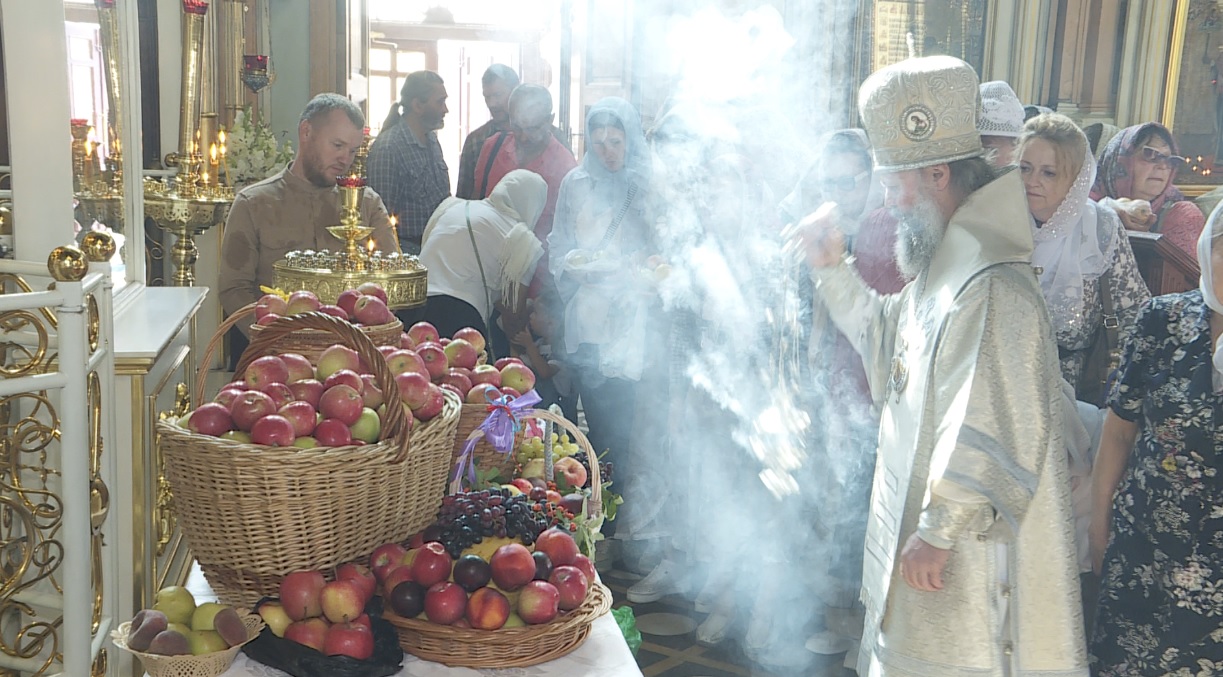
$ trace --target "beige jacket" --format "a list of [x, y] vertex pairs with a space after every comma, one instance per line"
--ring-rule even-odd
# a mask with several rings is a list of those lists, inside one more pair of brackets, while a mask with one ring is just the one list
[[[238, 194], [228, 215], [222, 242], [219, 294], [226, 316], [261, 297], [260, 285], [272, 286], [274, 276], [273, 264], [293, 250], [341, 250], [344, 243], [331, 235], [325, 227], [340, 224], [340, 197], [338, 187], [320, 188], [290, 173], [287, 167], [279, 173], [246, 188]], [[381, 199], [375, 192], [366, 187], [361, 205], [361, 222], [373, 225], [376, 247], [385, 253], [399, 252], [398, 240]]]
[[[867, 615], [857, 672], [864, 677], [1087, 676], [1065, 448], [1062, 442], [1061, 381], [1054, 338], [1039, 284], [1029, 262], [1032, 243], [1023, 189], [1016, 171], [1010, 171], [972, 195], [951, 218], [945, 237], [927, 270], [898, 294], [882, 298], [868, 289], [846, 264], [817, 272], [820, 291], [839, 327], [861, 352], [874, 396], [882, 408], [879, 449], [867, 532], [862, 595]], [[900, 550], [914, 532], [930, 544], [952, 550], [940, 592], [922, 592], [909, 587], [899, 573]]]

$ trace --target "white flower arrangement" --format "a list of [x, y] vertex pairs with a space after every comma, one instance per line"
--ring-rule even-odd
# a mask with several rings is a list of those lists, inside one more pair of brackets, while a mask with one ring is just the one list
[[293, 147], [288, 140], [278, 143], [268, 124], [252, 113], [249, 108], [236, 114], [233, 127], [227, 139], [227, 157], [231, 181], [236, 184], [244, 184], [260, 181], [276, 173], [286, 166], [294, 157]]

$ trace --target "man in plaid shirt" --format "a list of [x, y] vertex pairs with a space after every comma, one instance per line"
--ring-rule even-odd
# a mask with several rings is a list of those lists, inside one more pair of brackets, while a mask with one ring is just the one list
[[448, 109], [446, 105], [447, 94], [441, 77], [432, 71], [417, 71], [407, 77], [401, 90], [401, 99], [393, 105], [380, 133], [371, 146], [367, 162], [368, 185], [381, 196], [389, 212], [398, 219], [398, 236], [401, 248], [406, 253], [419, 254], [423, 231], [429, 218], [438, 205], [451, 194], [448, 170], [436, 132], [442, 128]]

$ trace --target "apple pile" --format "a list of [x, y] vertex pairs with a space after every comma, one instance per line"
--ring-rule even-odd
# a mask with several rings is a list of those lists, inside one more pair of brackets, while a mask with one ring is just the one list
[[335, 304], [324, 304], [313, 292], [305, 290], [295, 291], [286, 298], [278, 294], [268, 293], [255, 302], [255, 325], [267, 325], [284, 316], [312, 312], [320, 312], [334, 316], [359, 326], [377, 326], [395, 322], [396, 318], [389, 308], [387, 294], [381, 286], [372, 282], [366, 282], [353, 289], [346, 290], [340, 293]]
[[596, 579], [593, 564], [582, 555], [570, 533], [553, 527], [541, 533], [535, 543], [533, 552], [524, 544], [512, 542], [499, 546], [488, 559], [472, 552], [453, 559], [440, 542], [414, 537], [413, 549], [405, 549], [397, 543], [388, 543], [375, 550], [371, 556], [371, 571], [381, 583], [384, 597], [393, 612], [404, 618], [422, 617], [431, 623], [483, 630], [549, 623], [563, 612], [575, 609], [582, 604]]
[[419, 322], [410, 327], [403, 342], [405, 346], [409, 343], [425, 363], [430, 381], [457, 394], [464, 402], [483, 405], [506, 394], [515, 398], [535, 387], [536, 377], [532, 370], [517, 358], [501, 358], [492, 365], [480, 363], [487, 344], [485, 337], [475, 328], [467, 327], [457, 330], [452, 338], [439, 337], [436, 327], [428, 322]]
[[161, 589], [156, 595], [153, 608], [139, 611], [132, 619], [126, 645], [134, 651], [162, 655], [201, 655], [225, 650], [248, 641], [248, 632], [237, 612], [232, 607], [214, 602], [197, 604], [191, 592], [179, 585]]
[[370, 617], [363, 611], [375, 592], [375, 580], [367, 568], [354, 564], [344, 564], [336, 568], [334, 581], [328, 582], [321, 571], [301, 571], [287, 574], [279, 586], [279, 599], [260, 604], [257, 611], [275, 635], [309, 647], [329, 656], [345, 656], [364, 661], [373, 655], [375, 644]]

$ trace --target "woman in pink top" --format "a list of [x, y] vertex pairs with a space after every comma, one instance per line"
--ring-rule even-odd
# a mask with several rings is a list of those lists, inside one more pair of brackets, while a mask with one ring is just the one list
[[1158, 232], [1196, 259], [1196, 243], [1205, 223], [1204, 214], [1173, 185], [1177, 171], [1184, 163], [1184, 158], [1178, 156], [1174, 139], [1167, 128], [1157, 123], [1149, 123], [1128, 127], [1112, 138], [1101, 155], [1097, 177], [1090, 195], [1093, 200], [1104, 202], [1105, 198], [1143, 200], [1151, 204], [1150, 214], [1143, 217], [1112, 203], [1127, 230]]

